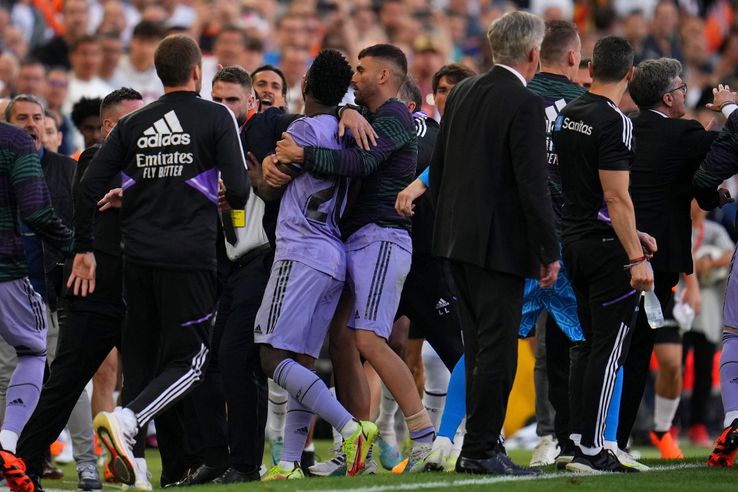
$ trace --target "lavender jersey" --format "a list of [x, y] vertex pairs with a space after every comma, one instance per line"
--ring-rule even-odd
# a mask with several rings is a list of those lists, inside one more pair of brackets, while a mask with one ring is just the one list
[[[344, 210], [347, 185], [347, 178], [338, 177], [318, 178], [306, 172], [297, 177], [287, 186], [281, 201], [276, 231], [276, 243], [275, 262], [282, 260], [293, 260], [303, 263], [340, 281], [345, 279], [346, 262], [344, 248], [339, 227], [339, 220]], [[313, 146], [339, 150], [345, 147], [338, 136], [338, 120], [332, 115], [321, 114], [313, 117], [303, 117], [294, 121], [287, 130], [297, 144], [303, 147]]]

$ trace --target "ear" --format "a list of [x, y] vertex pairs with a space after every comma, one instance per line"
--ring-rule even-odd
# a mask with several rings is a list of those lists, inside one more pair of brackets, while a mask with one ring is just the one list
[[631, 81], [634, 75], [636, 69], [635, 66], [632, 66], [628, 72], [626, 76], [626, 80], [629, 82]]
[[569, 50], [567, 56], [567, 62], [568, 66], [573, 67], [575, 64], [576, 57], [574, 52], [573, 50]]
[[674, 101], [672, 93], [665, 93], [662, 97], [662, 103], [666, 106], [671, 108], [674, 102]]
[[594, 79], [593, 68], [592, 62], [590, 60], [588, 63], [588, 70], [590, 77], [590, 78]]
[[416, 106], [415, 102], [408, 102], [407, 104], [408, 110], [409, 108], [410, 113], [415, 113], [416, 109], [418, 109]]
[[197, 81], [201, 79], [202, 77], [202, 73], [201, 71], [202, 69], [200, 65], [195, 65], [193, 68], [193, 74], [192, 76], [193, 80]]

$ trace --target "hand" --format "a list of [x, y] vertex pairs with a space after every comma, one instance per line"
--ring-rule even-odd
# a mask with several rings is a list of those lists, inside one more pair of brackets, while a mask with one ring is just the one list
[[218, 207], [220, 211], [227, 211], [232, 210], [226, 199], [225, 195], [226, 189], [223, 180], [219, 178], [218, 183]]
[[696, 314], [699, 314], [701, 310], [701, 296], [699, 288], [688, 288], [683, 291], [682, 300], [690, 306]]
[[719, 84], [717, 88], [713, 88], [713, 102], [706, 104], [706, 108], [713, 111], [720, 112], [723, 104], [728, 103], [736, 103], [737, 98], [737, 94], [735, 92], [731, 92], [729, 87], [726, 83], [726, 85]]
[[719, 207], [723, 207], [725, 205], [729, 203], [733, 203], [736, 199], [732, 198], [729, 190], [725, 188], [719, 188], [718, 193]]
[[378, 135], [368, 121], [357, 111], [350, 108], [346, 108], [342, 112], [339, 124], [339, 137], [343, 137], [348, 129], [353, 136], [358, 146], [364, 150], [368, 151], [372, 148], [369, 146], [376, 146]]
[[94, 254], [90, 251], [85, 253], [79, 253], [75, 255], [73, 262], [72, 270], [69, 278], [67, 282], [67, 288], [73, 288], [73, 292], [75, 296], [86, 297], [88, 293], [93, 293], [95, 289], [95, 282], [96, 262]]
[[560, 264], [558, 260], [557, 261], [550, 263], [546, 265], [541, 265], [540, 269], [540, 273], [539, 288], [551, 288], [555, 283], [557, 279], [560, 268]]
[[256, 157], [253, 153], [249, 151], [246, 156], [247, 172], [252, 185], [258, 188], [258, 183], [263, 179], [262, 172], [262, 167]]
[[637, 234], [642, 246], [644, 255], [648, 258], [651, 258], [657, 251], [657, 244], [655, 238], [644, 232], [638, 231], [637, 230]]
[[282, 139], [277, 144], [276, 155], [279, 162], [286, 164], [303, 162], [304, 154], [302, 147], [298, 146], [294, 140], [287, 132], [282, 133]]
[[414, 181], [398, 194], [395, 205], [395, 210], [401, 215], [407, 217], [412, 217], [414, 214], [413, 210], [414, 206], [413, 202], [425, 192], [427, 188], [423, 182], [419, 179], [415, 179]]
[[630, 268], [631, 280], [630, 284], [636, 291], [648, 291], [652, 289], [654, 281], [653, 277], [653, 273], [646, 261], [637, 264]]
[[103, 211], [107, 210], [111, 208], [121, 208], [122, 204], [123, 192], [122, 188], [114, 188], [109, 191], [101, 200], [97, 202], [97, 205], [100, 206], [99, 211]]
[[710, 271], [709, 270], [713, 268], [713, 262], [712, 258], [708, 255], [704, 255], [697, 259], [694, 264], [694, 270], [697, 276], [701, 277]]
[[290, 176], [284, 173], [277, 168], [277, 164], [279, 161], [276, 155], [271, 154], [264, 159], [261, 166], [262, 168], [262, 174], [264, 179], [269, 186], [275, 188], [279, 188], [289, 183], [292, 179]]

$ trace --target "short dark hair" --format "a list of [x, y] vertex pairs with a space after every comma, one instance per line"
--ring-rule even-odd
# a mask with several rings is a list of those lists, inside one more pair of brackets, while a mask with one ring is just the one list
[[23, 59], [19, 64], [19, 68], [30, 66], [41, 66], [46, 74], [47, 72], [47, 67], [40, 59], [30, 56]]
[[42, 112], [45, 113], [46, 109], [46, 105], [44, 104], [43, 100], [36, 96], [28, 94], [19, 94], [12, 98], [8, 104], [5, 109], [5, 121], [10, 122], [11, 117], [13, 108], [17, 102], [30, 102], [36, 104], [40, 106]]
[[221, 69], [214, 75], [212, 82], [213, 86], [217, 82], [231, 83], [240, 85], [247, 90], [251, 90], [252, 86], [253, 86], [251, 77], [245, 69], [239, 66], [229, 66]]
[[436, 94], [441, 78], [446, 77], [450, 83], [454, 84], [454, 85], [467, 78], [476, 75], [476, 72], [463, 64], [447, 64], [442, 67], [433, 75], [432, 82], [432, 90], [434, 94]]
[[97, 36], [89, 34], [85, 34], [78, 37], [70, 44], [69, 49], [69, 53], [73, 53], [81, 46], [85, 44], [91, 44], [95, 43], [95, 44], [99, 43], [99, 39]]
[[176, 87], [186, 84], [190, 79], [193, 68], [201, 65], [202, 59], [202, 54], [198, 45], [192, 38], [184, 34], [175, 34], [164, 38], [158, 46], [155, 53], [155, 66], [157, 74], [165, 87]]
[[350, 85], [353, 72], [351, 66], [344, 56], [336, 50], [330, 49], [324, 49], [315, 58], [306, 75], [305, 92], [309, 94], [320, 103], [327, 106], [335, 106], [342, 100]]
[[58, 132], [61, 125], [61, 120], [59, 115], [55, 112], [46, 109], [44, 113], [46, 118], [50, 119], [55, 122], [54, 123], [57, 130]]
[[546, 21], [546, 28], [544, 38], [542, 42], [540, 56], [542, 63], [547, 64], [565, 62], [564, 58], [568, 53], [569, 49], [573, 47], [578, 37], [578, 31], [576, 26], [573, 22], [558, 20]]
[[263, 65], [254, 70], [251, 74], [252, 83], [258, 74], [262, 72], [270, 71], [276, 73], [280, 77], [282, 84], [282, 95], [286, 98], [287, 90], [287, 82], [283, 72], [278, 68], [270, 64], [266, 64], [268, 65]]
[[233, 24], [229, 24], [223, 27], [222, 27], [216, 36], [215, 40], [216, 44], [217, 42], [223, 34], [230, 33], [235, 33], [239, 34], [242, 38], [243, 43], [243, 47], [246, 48], [247, 40], [248, 42], [249, 37], [245, 30], [238, 26]]
[[72, 122], [79, 130], [83, 122], [86, 118], [94, 116], [99, 116], [102, 99], [98, 97], [96, 98], [91, 98], [83, 97], [73, 105], [71, 115]]
[[412, 76], [408, 75], [401, 86], [398, 94], [398, 98], [405, 103], [412, 102], [415, 104], [416, 111], [419, 111], [422, 105], [422, 96], [421, 91], [418, 85], [415, 81]]
[[99, 109], [101, 119], [103, 119], [103, 115], [114, 106], [123, 101], [134, 100], [143, 100], [142, 94], [131, 88], [123, 87], [113, 91], [105, 96], [102, 100]]
[[400, 71], [400, 75], [403, 81], [407, 74], [407, 59], [404, 53], [396, 46], [389, 44], [376, 44], [363, 49], [359, 52], [358, 59], [361, 59], [365, 57], [371, 57], [380, 58], [388, 61], [397, 66]]
[[165, 34], [165, 30], [164, 26], [157, 22], [147, 21], [144, 20], [138, 23], [134, 28], [132, 32], [132, 38], [151, 40], [161, 40]]
[[634, 50], [628, 41], [620, 37], [614, 36], [607, 36], [597, 41], [594, 47], [592, 61], [593, 79], [602, 82], [618, 82], [622, 80], [633, 66], [634, 56]]
[[638, 107], [642, 110], [652, 109], [658, 107], [661, 103], [664, 95], [667, 91], [672, 90], [676, 78], [680, 76], [682, 72], [682, 65], [678, 60], [669, 58], [662, 58], [653, 60], [645, 60], [638, 65], [634, 76], [628, 85], [631, 97]]

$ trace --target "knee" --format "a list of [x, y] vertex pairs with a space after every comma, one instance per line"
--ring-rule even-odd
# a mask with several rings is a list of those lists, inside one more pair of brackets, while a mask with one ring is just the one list
[[260, 363], [262, 371], [268, 378], [273, 378], [274, 373], [281, 360], [278, 356], [278, 353], [271, 347], [267, 345], [262, 345], [259, 350], [260, 358]]

